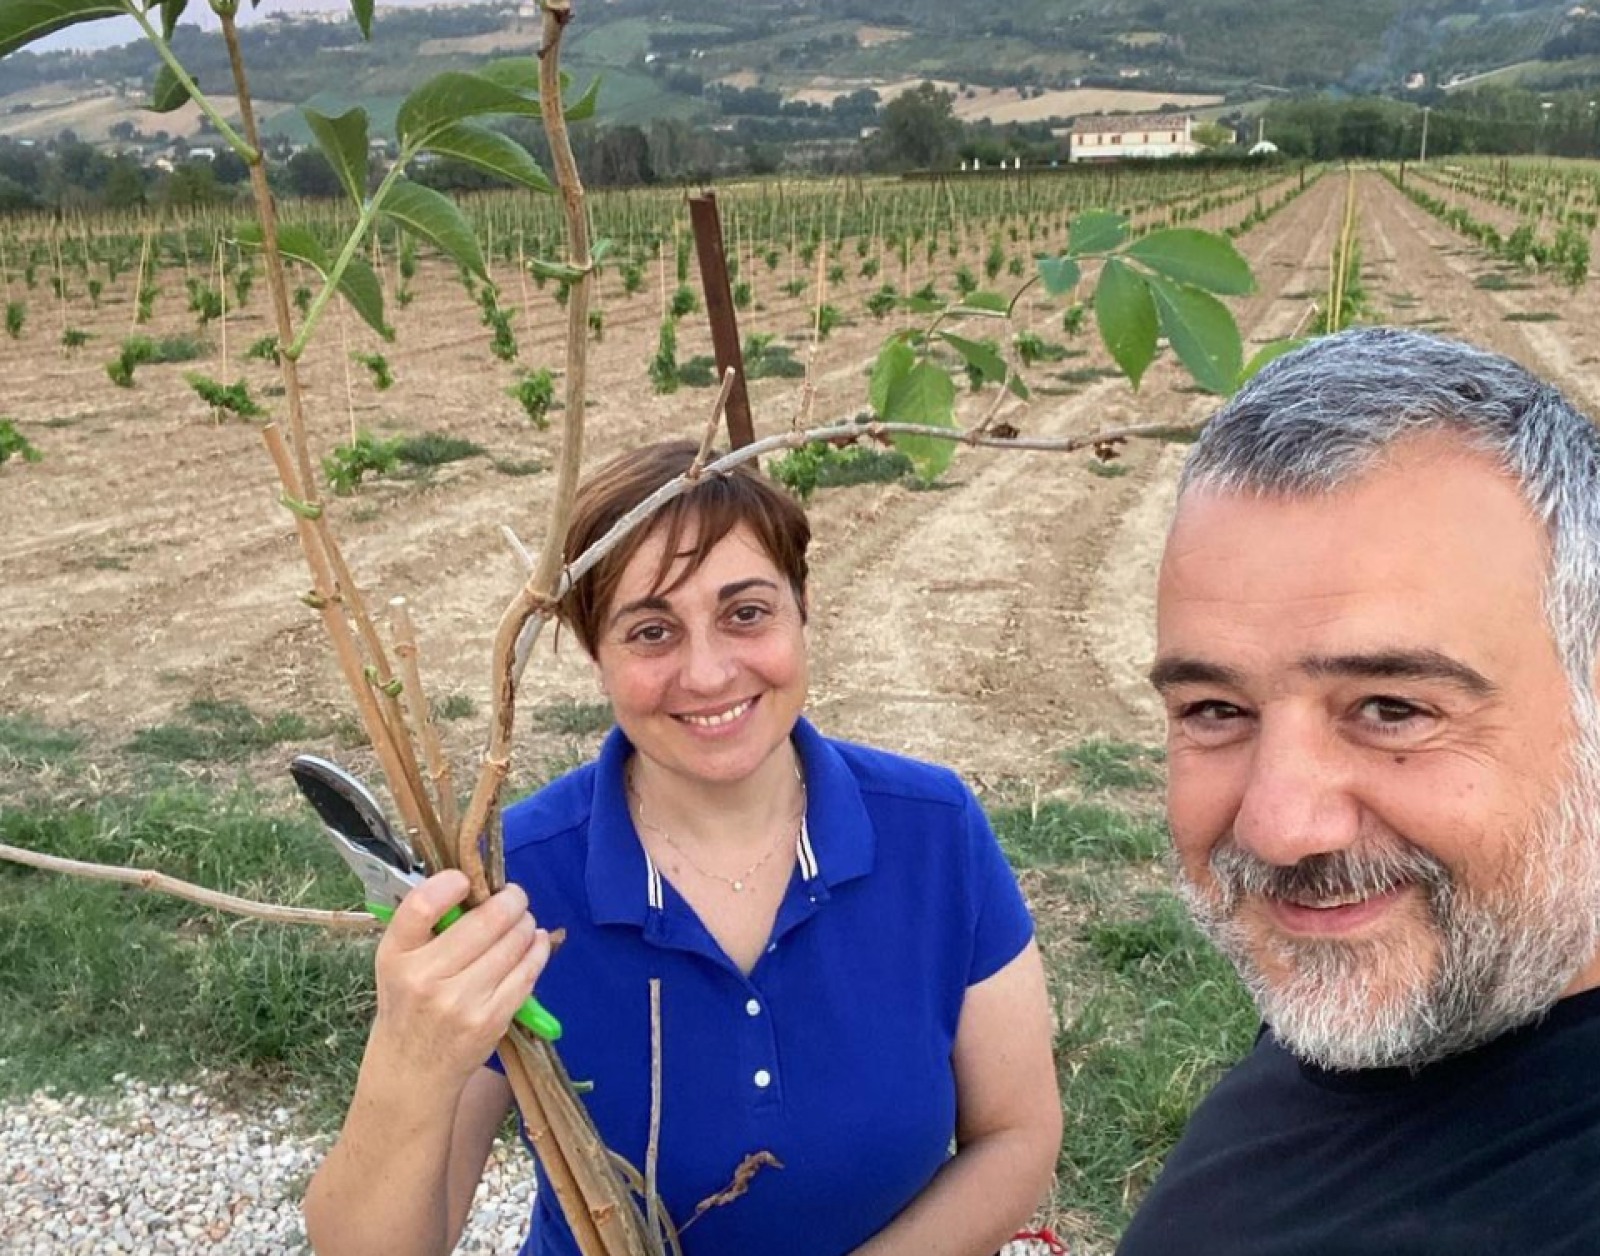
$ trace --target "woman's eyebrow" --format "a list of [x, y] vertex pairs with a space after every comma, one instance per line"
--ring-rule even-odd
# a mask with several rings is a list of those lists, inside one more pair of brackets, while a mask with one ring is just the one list
[[625, 604], [617, 608], [608, 619], [608, 626], [614, 625], [628, 615], [644, 611], [670, 612], [671, 605], [668, 599], [659, 595], [651, 595]]
[[764, 578], [757, 577], [734, 582], [722, 586], [718, 592], [718, 601], [727, 601], [754, 587], [763, 587], [775, 592], [779, 589], [775, 582]]

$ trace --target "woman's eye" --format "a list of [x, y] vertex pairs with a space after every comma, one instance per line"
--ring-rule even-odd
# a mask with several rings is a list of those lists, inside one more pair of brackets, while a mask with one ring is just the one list
[[669, 632], [665, 625], [658, 623], [647, 623], [634, 628], [627, 636], [627, 642], [649, 645], [661, 644], [669, 638]]
[[734, 608], [730, 614], [731, 621], [741, 626], [750, 626], [758, 623], [765, 619], [769, 614], [768, 608], [759, 604], [744, 604]]

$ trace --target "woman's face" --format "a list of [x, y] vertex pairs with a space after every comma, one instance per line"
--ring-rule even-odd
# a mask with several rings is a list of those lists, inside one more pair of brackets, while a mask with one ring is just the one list
[[[652, 591], [665, 540], [660, 530], [646, 539], [627, 565], [599, 629], [596, 665], [619, 725], [643, 759], [686, 780], [706, 785], [736, 784], [751, 778], [781, 754], [804, 704], [807, 684], [807, 660], [802, 613], [791, 586], [747, 525], [739, 525], [711, 550], [701, 567], [668, 594]], [[671, 588], [682, 569], [680, 561], [668, 574], [663, 586]]]

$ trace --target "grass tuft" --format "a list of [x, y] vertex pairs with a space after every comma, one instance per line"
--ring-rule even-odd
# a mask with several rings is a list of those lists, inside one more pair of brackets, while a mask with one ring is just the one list
[[1055, 800], [1030, 807], [997, 810], [990, 816], [1005, 852], [1014, 864], [1024, 868], [1048, 866], [1073, 861], [1146, 863], [1160, 859], [1168, 847], [1165, 828], [1159, 821], [1093, 802], [1071, 802]]
[[431, 432], [416, 436], [401, 438], [394, 446], [394, 453], [400, 461], [416, 467], [432, 467], [484, 454], [483, 448], [470, 440]]
[[571, 736], [587, 736], [600, 734], [609, 730], [613, 722], [612, 710], [608, 702], [583, 702], [566, 700], [547, 703], [532, 710], [530, 718], [533, 725], [543, 731]]
[[313, 735], [305, 719], [291, 712], [281, 712], [263, 719], [238, 702], [201, 699], [190, 702], [183, 711], [183, 721], [166, 723], [139, 730], [127, 745], [129, 750], [148, 759], [163, 762], [238, 762], [257, 752], [287, 741], [301, 740]]
[[1076, 769], [1076, 783], [1085, 793], [1092, 793], [1112, 789], [1147, 789], [1161, 784], [1159, 765], [1164, 762], [1164, 751], [1128, 743], [1092, 738], [1062, 753], [1062, 760]]

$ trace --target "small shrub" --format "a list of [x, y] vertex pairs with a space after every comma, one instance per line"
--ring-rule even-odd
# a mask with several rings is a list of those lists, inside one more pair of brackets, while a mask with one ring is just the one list
[[495, 290], [486, 284], [477, 296], [482, 313], [480, 321], [492, 330], [491, 352], [502, 361], [513, 361], [517, 355], [517, 344], [512, 326], [510, 313], [500, 307], [497, 302]]
[[604, 312], [599, 309], [591, 309], [587, 316], [588, 329], [597, 343], [603, 341], [604, 335]]
[[621, 266], [620, 273], [625, 294], [633, 295], [642, 290], [645, 281], [643, 268], [640, 264], [631, 262]]
[[841, 449], [822, 442], [812, 442], [775, 460], [769, 466], [771, 475], [805, 502], [818, 487], [840, 487], [870, 483], [897, 482], [913, 470], [913, 465], [907, 456], [897, 451], [854, 445]]
[[5, 327], [8, 334], [12, 339], [19, 339], [26, 321], [26, 305], [20, 301], [11, 301], [6, 303], [5, 312]]
[[754, 380], [764, 378], [799, 378], [804, 376], [805, 370], [804, 365], [794, 358], [792, 349], [785, 345], [776, 344], [774, 335], [753, 333], [747, 337], [742, 347], [746, 380]]
[[456, 691], [447, 696], [443, 701], [434, 705], [434, 718], [450, 721], [473, 717], [477, 711], [477, 705], [470, 695], [464, 692]]
[[323, 460], [323, 469], [329, 484], [336, 494], [343, 496], [353, 493], [368, 474], [384, 475], [393, 471], [398, 463], [400, 440], [384, 440], [373, 436], [370, 432], [362, 431], [351, 444], [336, 446], [328, 457]]
[[87, 281], [87, 290], [93, 307], [98, 308], [103, 290], [103, 282], [97, 278], [92, 278]]
[[185, 379], [193, 390], [211, 406], [215, 418], [230, 413], [242, 419], [261, 417], [265, 412], [249, 395], [246, 382], [241, 380], [229, 385], [223, 385], [199, 372], [186, 372]]
[[1082, 304], [1074, 304], [1063, 311], [1062, 324], [1063, 332], [1069, 336], [1076, 336], [1082, 332], [1088, 315], [1088, 307]]
[[700, 308], [698, 298], [692, 289], [685, 285], [677, 288], [670, 300], [669, 311], [672, 318], [678, 319], [695, 312]]
[[185, 281], [189, 297], [189, 311], [197, 315], [202, 329], [208, 326], [209, 322], [221, 317], [223, 312], [221, 295], [197, 278], [192, 277]]
[[816, 318], [816, 330], [819, 339], [824, 340], [828, 339], [831, 333], [844, 323], [843, 314], [834, 305], [825, 303], [818, 308]]
[[117, 387], [130, 388], [134, 387], [134, 373], [138, 366], [156, 360], [156, 342], [145, 336], [130, 336], [121, 343], [118, 356], [106, 366], [108, 376]]
[[749, 309], [753, 301], [753, 295], [750, 283], [746, 281], [739, 281], [733, 285], [731, 294], [735, 308], [742, 311]]
[[897, 290], [892, 284], [885, 284], [871, 295], [867, 300], [866, 307], [869, 313], [876, 319], [883, 319], [897, 306], [899, 298]]
[[533, 424], [541, 431], [548, 427], [548, 413], [555, 401], [555, 381], [552, 372], [546, 367], [524, 373], [517, 383], [507, 390], [508, 394], [518, 401]]
[[242, 307], [247, 304], [256, 275], [254, 269], [250, 267], [244, 267], [234, 277], [235, 301], [236, 307]]
[[718, 380], [714, 358], [706, 355], [698, 355], [678, 366], [677, 377], [680, 385], [699, 388], [717, 386]]
[[85, 345], [91, 337], [89, 333], [83, 330], [69, 327], [63, 331], [61, 344], [64, 348], [69, 350], [79, 348]]
[[763, 260], [769, 271], [773, 271], [777, 268], [780, 258], [779, 250], [775, 248], [769, 248], [763, 255]]
[[655, 392], [659, 394], [670, 394], [676, 391], [679, 383], [676, 353], [676, 324], [670, 317], [662, 321], [658, 337], [658, 348], [649, 365], [648, 374]]
[[786, 296], [797, 297], [805, 291], [808, 282], [803, 277], [797, 276], [795, 278], [781, 285], [781, 290]]
[[397, 305], [401, 308], [406, 308], [413, 302], [415, 295], [413, 291], [408, 287], [402, 285], [395, 291], [395, 298]]
[[279, 362], [280, 356], [279, 343], [276, 335], [268, 334], [255, 341], [246, 351], [246, 357], [250, 359], [266, 361], [275, 365]]
[[292, 296], [292, 301], [299, 313], [303, 316], [308, 314], [313, 298], [312, 290], [306, 286], [298, 286]]
[[40, 461], [43, 456], [17, 429], [13, 420], [0, 418], [0, 466], [14, 455], [19, 457], [23, 462], [32, 463]]
[[[138, 325], [146, 324], [153, 316], [153, 304], [162, 291], [151, 279], [140, 284], [136, 294], [137, 311], [135, 320]], [[306, 301], [309, 305], [309, 289]]]
[[483, 448], [470, 440], [439, 433], [430, 432], [417, 436], [399, 438], [391, 444], [394, 454], [399, 461], [415, 467], [429, 468], [483, 454]]
[[385, 391], [393, 385], [394, 380], [387, 359], [380, 353], [351, 352], [351, 360], [366, 367], [371, 375], [374, 387], [378, 391]]
[[971, 269], [964, 265], [957, 269], [954, 280], [958, 294], [963, 297], [978, 289], [978, 282]]

